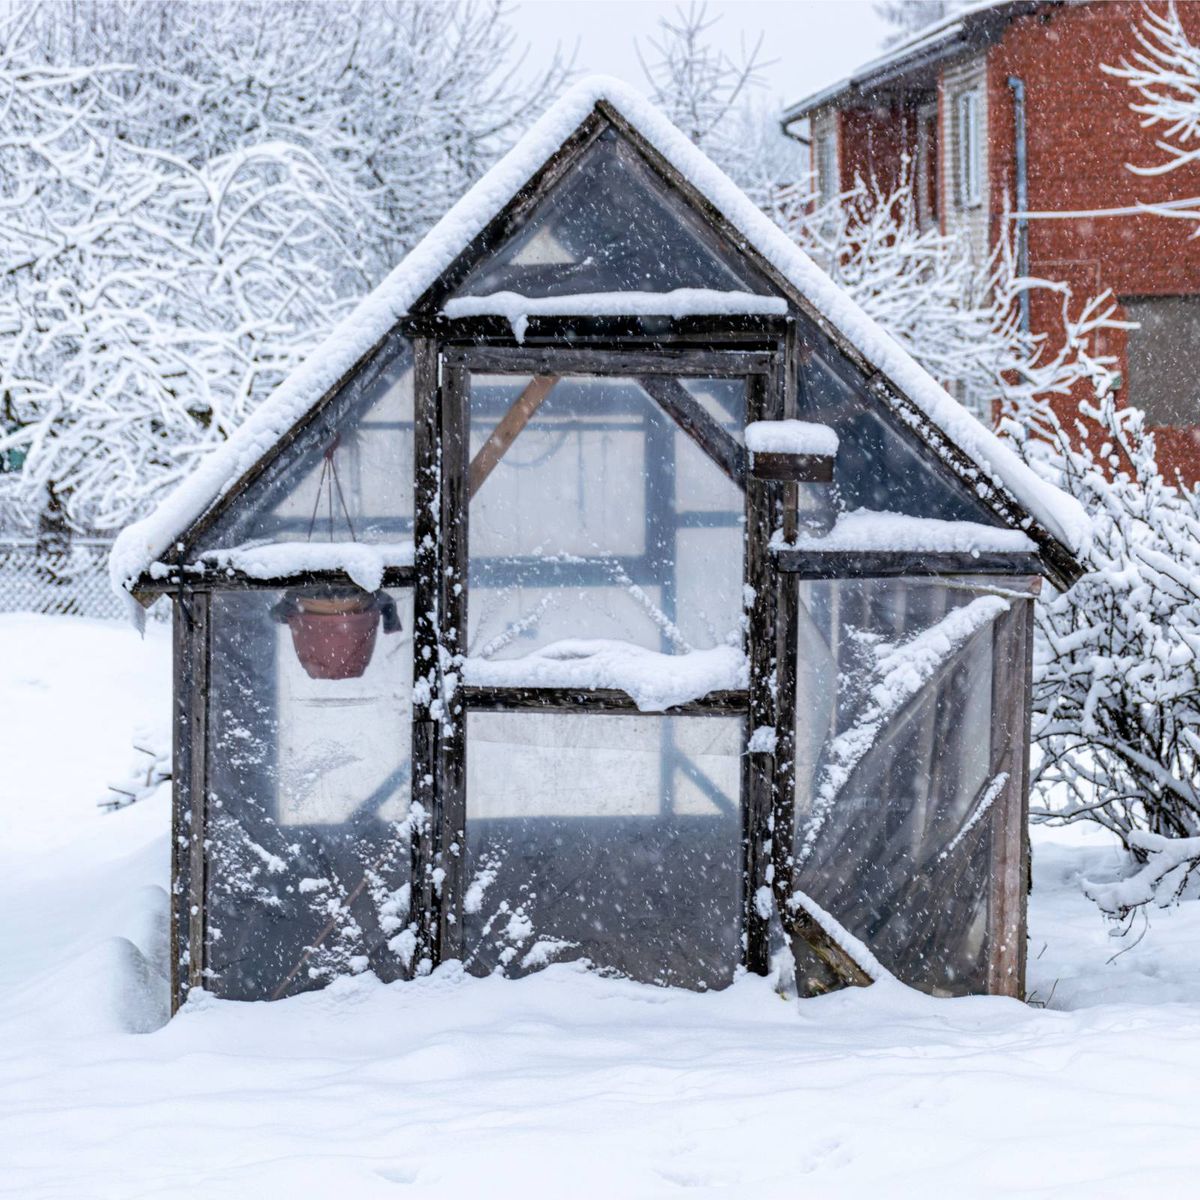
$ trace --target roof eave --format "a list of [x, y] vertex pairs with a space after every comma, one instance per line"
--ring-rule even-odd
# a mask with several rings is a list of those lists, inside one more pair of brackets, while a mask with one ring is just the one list
[[955, 58], [985, 50], [998, 40], [1011, 21], [1048, 3], [1059, 3], [1063, 0], [1012, 0], [994, 7], [964, 14], [939, 34], [929, 34], [894, 52], [868, 63], [857, 72], [785, 109], [781, 122], [785, 131], [794, 123], [820, 109], [831, 107], [839, 108], [877, 101], [880, 92], [898, 80], [911, 78], [924, 70]]

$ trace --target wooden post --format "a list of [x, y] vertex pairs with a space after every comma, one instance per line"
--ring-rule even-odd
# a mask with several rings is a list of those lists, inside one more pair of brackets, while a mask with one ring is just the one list
[[[462, 682], [462, 665], [466, 655], [468, 580], [468, 538], [469, 374], [464, 369], [444, 367], [441, 392], [440, 415], [441, 504], [440, 511], [441, 534], [438, 607], [441, 614], [438, 651], [440, 708], [437, 713], [439, 793], [433, 812], [433, 840], [437, 921], [433, 962], [462, 957], [462, 908], [464, 859], [466, 843], [466, 706]], [[531, 391], [532, 383], [522, 394], [527, 412], [507, 440], [510, 444], [554, 384], [554, 377], [543, 377], [541, 386]]]
[[187, 600], [191, 615], [191, 628], [185, 636], [189, 643], [190, 686], [188, 690], [189, 743], [190, 747], [187, 785], [188, 863], [186, 900], [188, 907], [188, 988], [203, 988], [205, 980], [206, 956], [206, 858], [205, 854], [207, 791], [209, 678], [211, 657], [210, 597], [207, 592], [195, 592]]
[[[771, 894], [771, 831], [775, 766], [774, 746], [763, 745], [763, 735], [777, 729], [775, 686], [777, 582], [769, 548], [777, 507], [778, 483], [746, 476], [746, 544], [745, 571], [746, 619], [745, 648], [749, 665], [749, 704], [746, 751], [743, 756], [742, 789], [744, 812], [743, 870], [745, 937], [745, 966], [763, 976], [769, 971], [769, 912], [764, 902]], [[746, 422], [781, 418], [783, 398], [778, 375], [749, 377]]]
[[1014, 601], [1012, 609], [997, 620], [992, 643], [993, 658], [991, 778], [1005, 772], [1008, 778], [990, 813], [991, 843], [988, 889], [988, 944], [987, 989], [989, 993], [1025, 998], [1026, 935], [1028, 888], [1028, 795], [1034, 600]]
[[414, 338], [414, 571], [413, 642], [412, 803], [419, 808], [412, 830], [412, 912], [417, 934], [413, 966], [417, 973], [431, 968], [434, 962], [435, 916], [433, 826], [440, 791], [437, 748], [441, 682], [439, 664], [441, 536], [441, 477], [439, 413], [440, 394], [437, 344], [427, 338]]
[[172, 782], [170, 980], [172, 1014], [176, 1012], [185, 998], [188, 982], [184, 956], [190, 945], [190, 833], [191, 715], [190, 621], [181, 595], [172, 598], [173, 697], [172, 744]]

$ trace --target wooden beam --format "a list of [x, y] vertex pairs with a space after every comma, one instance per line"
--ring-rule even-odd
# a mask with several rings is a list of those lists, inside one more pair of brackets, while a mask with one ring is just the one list
[[176, 1012], [184, 1001], [189, 983], [185, 966], [185, 953], [190, 943], [190, 881], [191, 771], [192, 754], [191, 735], [191, 708], [194, 698], [191, 682], [191, 622], [183, 603], [177, 597], [172, 604], [173, 681], [171, 883], [170, 964], [171, 1012]]
[[[433, 963], [463, 958], [463, 907], [466, 834], [466, 710], [457, 686], [467, 645], [469, 499], [468, 494], [468, 429], [469, 379], [465, 369], [444, 367], [439, 408], [439, 439], [441, 475], [438, 657], [440, 711], [436, 714], [438, 791], [433, 812], [433, 858], [437, 883], [434, 898], [436, 921], [433, 942]], [[546, 393], [553, 385], [553, 379], [546, 381]]]
[[1043, 573], [1043, 565], [1038, 555], [1030, 553], [969, 553], [830, 551], [785, 546], [773, 549], [774, 561], [779, 571], [804, 579], [920, 577], [948, 575], [961, 576], [965, 575], [1038, 576]]
[[210, 606], [209, 597], [200, 595], [188, 600], [191, 614], [190, 649], [189, 740], [190, 744], [188, 790], [189, 815], [188, 826], [188, 874], [187, 887], [188, 923], [188, 964], [187, 979], [189, 989], [205, 987], [207, 894], [206, 883], [207, 861], [206, 849], [207, 775], [209, 740], [208, 729], [211, 651]]
[[485, 443], [471, 460], [468, 471], [467, 500], [472, 499], [544, 401], [559, 379], [557, 375], [534, 375], [495, 427]]
[[[760, 896], [771, 893], [771, 830], [775, 785], [775, 747], [763, 745], [755, 735], [761, 730], [777, 730], [776, 661], [777, 578], [768, 549], [780, 505], [780, 484], [747, 476], [745, 483], [745, 584], [746, 606], [743, 643], [749, 666], [749, 709], [746, 728], [747, 747], [742, 757], [741, 793], [744, 817], [743, 880], [744, 962], [748, 971], [765, 976], [769, 971], [770, 939], [769, 913], [763, 911]], [[781, 373], [751, 378], [747, 399], [747, 422], [782, 418], [784, 396]]]
[[487, 687], [468, 685], [461, 692], [469, 711], [495, 712], [523, 711], [612, 713], [652, 717], [680, 715], [697, 716], [727, 716], [745, 714], [748, 705], [747, 692], [739, 690], [724, 690], [712, 692], [703, 697], [659, 711], [640, 710], [628, 693], [615, 689], [581, 689], [538, 687]]
[[[204, 591], [269, 591], [289, 588], [329, 586], [350, 587], [361, 586], [344, 571], [298, 571], [266, 578], [253, 577], [244, 572], [222, 567], [213, 567], [208, 569], [172, 570], [169, 576], [158, 579], [145, 579], [145, 590], [156, 598], [161, 595], [177, 595], [182, 587], [185, 594]], [[415, 571], [413, 567], [388, 567], [383, 571], [381, 585], [385, 588], [407, 588], [413, 585]]]
[[413, 820], [411, 906], [417, 937], [413, 963], [433, 962], [437, 902], [434, 887], [433, 819], [440, 794], [437, 747], [441, 678], [439, 669], [441, 492], [438, 350], [436, 343], [420, 338], [414, 341], [414, 518], [415, 566], [413, 618], [413, 696], [411, 730], [412, 801], [419, 809]]
[[750, 374], [762, 374], [770, 370], [777, 357], [773, 352], [706, 346], [640, 347], [615, 349], [558, 345], [545, 347], [465, 344], [445, 346], [443, 353], [446, 364], [481, 372], [527, 374], [644, 376], [648, 375], [691, 376], [701, 378], [735, 378]]
[[744, 490], [746, 478], [746, 450], [704, 408], [677, 378], [662, 376], [638, 376], [637, 382], [677, 423], [700, 447], [725, 475]]
[[834, 457], [827, 455], [782, 453], [778, 452], [755, 452], [750, 455], [750, 473], [757, 478], [792, 483], [809, 482], [832, 483], [834, 475]]

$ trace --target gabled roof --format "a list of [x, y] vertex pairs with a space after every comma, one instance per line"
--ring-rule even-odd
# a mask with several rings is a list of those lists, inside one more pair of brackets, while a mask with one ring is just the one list
[[980, 51], [1000, 40], [1009, 23], [1018, 17], [1062, 0], [978, 0], [926, 26], [894, 46], [885, 54], [870, 61], [838, 82], [789, 106], [781, 117], [784, 128], [821, 108], [878, 103], [898, 80], [911, 81], [928, 72], [930, 86], [936, 86], [936, 67], [944, 61]]
[[744, 240], [745, 248], [786, 285], [797, 304], [855, 356], [864, 370], [904, 399], [968, 461], [977, 483], [1009, 495], [1049, 536], [1072, 554], [1086, 542], [1088, 522], [1079, 504], [1033, 473], [1006, 444], [955, 401], [788, 237], [748, 199], [716, 165], [637, 92], [617, 80], [593, 76], [572, 88], [457, 202], [392, 273], [355, 308], [222, 447], [212, 452], [186, 481], [163, 500], [151, 515], [123, 530], [110, 555], [110, 574], [115, 588], [130, 590], [211, 509], [370, 353], [599, 106], [621, 120]]

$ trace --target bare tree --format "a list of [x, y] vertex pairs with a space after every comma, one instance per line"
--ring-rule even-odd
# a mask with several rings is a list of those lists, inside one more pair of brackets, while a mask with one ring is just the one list
[[21, 470], [0, 475], [0, 495], [31, 524], [52, 499], [75, 528], [111, 529], [133, 518], [231, 432], [364, 291], [377, 282], [556, 90], [563, 73], [557, 60], [532, 81], [524, 76], [501, 2], [446, 5], [417, 0], [387, 2], [182, 4], [131, 0], [118, 4], [36, 5], [11, 11], [0, 25], [0, 311], [0, 450], [24, 454]]

